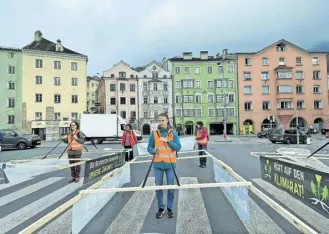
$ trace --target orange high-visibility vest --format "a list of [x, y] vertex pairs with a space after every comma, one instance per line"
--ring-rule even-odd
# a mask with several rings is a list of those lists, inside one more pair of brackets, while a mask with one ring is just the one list
[[[200, 140], [197, 140], [198, 144], [203, 145], [207, 145], [208, 141], [208, 133], [205, 138]], [[201, 136], [202, 134], [201, 135], [201, 130], [198, 130], [197, 133], [197, 137]]]
[[[155, 162], [175, 163], [176, 163], [176, 152], [172, 149], [169, 147], [168, 143], [160, 141], [161, 134], [159, 130], [155, 130], [154, 133], [155, 147], [156, 149], [154, 161]], [[168, 132], [167, 136], [165, 138], [168, 140], [173, 141], [174, 139], [173, 132], [172, 134], [172, 129], [169, 129]]]
[[[68, 150], [81, 150], [83, 149], [83, 145], [79, 143], [74, 139], [70, 145]], [[72, 139], [72, 134], [69, 134], [68, 135], [68, 143], [70, 143]], [[77, 131], [76, 134], [73, 134], [74, 135], [78, 135], [79, 131]]]

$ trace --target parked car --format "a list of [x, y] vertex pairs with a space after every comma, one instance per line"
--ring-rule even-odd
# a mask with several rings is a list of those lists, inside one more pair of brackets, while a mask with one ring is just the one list
[[41, 139], [38, 135], [30, 134], [26, 132], [22, 131], [11, 130], [3, 129], [4, 130], [0, 130], [3, 134], [3, 139], [1, 142], [2, 149], [17, 149], [22, 150], [28, 148], [26, 147], [34, 148], [38, 145], [41, 145]]
[[[297, 130], [295, 129], [290, 129], [286, 130], [282, 129], [275, 129], [277, 130], [273, 130], [271, 134], [269, 136], [269, 140], [273, 143], [280, 142], [288, 144], [293, 143], [297, 143]], [[299, 131], [299, 142], [302, 143], [306, 144], [307, 143], [307, 139], [308, 137], [306, 133], [300, 130]]]
[[272, 129], [268, 129], [270, 130], [263, 130], [263, 131], [258, 133], [257, 136], [257, 137], [262, 138], [268, 138], [269, 134], [272, 132]]

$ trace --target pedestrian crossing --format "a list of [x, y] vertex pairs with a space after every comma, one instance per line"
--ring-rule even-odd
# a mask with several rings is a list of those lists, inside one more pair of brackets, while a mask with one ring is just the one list
[[[277, 215], [273, 217], [264, 206], [260, 206], [260, 201], [251, 195], [249, 200], [250, 204], [251, 224], [246, 224], [241, 221], [220, 188], [210, 188], [206, 189], [185, 189], [176, 191], [173, 210], [175, 214], [174, 218], [170, 219], [165, 216], [160, 219], [154, 218], [157, 210], [157, 202], [155, 191], [117, 193], [111, 200], [88, 224], [80, 233], [122, 233], [126, 234], [133, 233], [272, 233], [300, 233], [292, 225], [288, 225]], [[24, 188], [17, 184], [11, 187], [0, 187], [0, 233], [18, 233], [22, 230], [72, 197], [82, 188], [82, 182], [67, 184], [68, 178], [58, 175], [41, 178], [33, 178], [24, 182]], [[252, 179], [253, 184], [261, 188], [278, 200], [309, 224], [316, 227], [319, 233], [326, 233], [328, 220], [289, 195], [261, 179]], [[67, 234], [71, 233], [72, 217], [72, 207], [59, 216], [39, 229], [36, 233], [47, 234], [60, 233]], [[197, 177], [189, 176], [180, 176], [180, 184], [190, 184], [203, 183]], [[154, 177], [150, 175], [146, 186], [154, 186]], [[137, 186], [130, 183], [123, 187]], [[164, 195], [164, 203], [167, 199], [165, 190]]]

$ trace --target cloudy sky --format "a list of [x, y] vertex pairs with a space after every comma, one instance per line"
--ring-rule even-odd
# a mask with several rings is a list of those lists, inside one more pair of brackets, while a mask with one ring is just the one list
[[22, 47], [33, 41], [35, 30], [41, 30], [44, 37], [54, 42], [60, 37], [64, 46], [89, 56], [88, 75], [94, 75], [112, 67], [118, 61], [123, 60], [134, 67], [146, 64], [154, 59], [160, 61], [164, 57], [180, 56], [184, 51], [192, 52], [199, 57], [199, 50], [207, 50], [213, 55], [225, 48], [232, 52], [247, 52], [256, 51], [282, 38], [290, 41], [305, 48], [329, 47], [329, 0], [323, 0], [158, 0], [0, 0], [0, 46]]

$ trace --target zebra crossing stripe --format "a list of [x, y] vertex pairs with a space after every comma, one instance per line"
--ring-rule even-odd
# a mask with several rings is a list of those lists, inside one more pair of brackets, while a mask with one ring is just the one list
[[28, 195], [41, 189], [58, 181], [64, 178], [65, 177], [52, 177], [45, 180], [39, 182], [30, 186], [26, 187], [22, 189], [12, 193], [5, 196], [0, 199], [0, 206], [2, 206], [9, 203], [14, 201], [18, 199]]
[[72, 232], [72, 209], [70, 208], [63, 214], [45, 227], [38, 232], [36, 233], [41, 234], [52, 234], [56, 233], [65, 234], [71, 234]]
[[[178, 195], [177, 219], [176, 228], [176, 233], [212, 233], [211, 225], [210, 224], [202, 195], [200, 189], [189, 189], [187, 190], [179, 190]], [[197, 177], [181, 177], [180, 180], [181, 184], [197, 184], [198, 182]]]
[[48, 207], [54, 204], [70, 194], [78, 188], [82, 186], [82, 181], [78, 182], [80, 183], [75, 183], [69, 184], [53, 192], [46, 196], [41, 198], [26, 206], [6, 216], [0, 220], [0, 230], [4, 233], [12, 229], [40, 212], [44, 210]]
[[0, 184], [0, 191], [4, 189], [9, 188], [9, 187], [17, 185], [22, 183], [33, 179], [34, 178], [28, 178], [21, 180], [13, 182], [14, 183]]
[[[147, 212], [150, 208], [153, 200], [155, 196], [155, 191], [143, 191], [139, 192], [135, 192], [118, 215], [113, 221], [104, 234], [110, 234], [114, 233], [119, 234], [135, 233], [139, 233], [143, 225], [145, 219], [147, 215]], [[147, 181], [146, 186], [150, 186], [155, 184], [155, 177], [149, 177]]]

